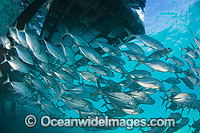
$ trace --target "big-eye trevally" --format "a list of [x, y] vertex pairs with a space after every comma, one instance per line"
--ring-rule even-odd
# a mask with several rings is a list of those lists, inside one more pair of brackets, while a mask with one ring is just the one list
[[2, 64], [6, 62], [8, 62], [11, 67], [12, 67], [12, 71], [15, 70], [20, 71], [18, 72], [28, 73], [30, 69], [29, 68], [26, 64], [21, 61], [18, 57], [13, 56], [9, 57], [11, 58], [11, 60], [7, 60], [6, 55], [4, 55], [4, 61], [0, 63]]

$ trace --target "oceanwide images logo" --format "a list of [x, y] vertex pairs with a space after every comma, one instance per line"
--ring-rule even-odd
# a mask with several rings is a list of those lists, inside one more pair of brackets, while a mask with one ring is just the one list
[[[166, 126], [170, 127], [174, 127], [176, 122], [175, 121], [174, 119], [151, 119], [148, 123], [146, 119], [143, 118], [141, 119], [126, 118], [128, 119], [122, 118], [108, 118], [108, 116], [102, 117], [97, 116], [95, 117], [88, 116], [86, 119], [74, 118], [58, 119], [52, 118], [49, 116], [46, 115], [41, 117], [40, 122], [41, 126], [46, 127], [100, 127], [98, 128], [105, 127], [124, 127], [129, 130], [133, 129], [135, 127], [150, 127], [148, 126], [154, 127], [158, 126], [159, 127], [166, 127]], [[35, 126], [37, 122], [36, 117], [33, 115], [28, 115], [25, 119], [25, 124], [26, 126], [31, 128]]]

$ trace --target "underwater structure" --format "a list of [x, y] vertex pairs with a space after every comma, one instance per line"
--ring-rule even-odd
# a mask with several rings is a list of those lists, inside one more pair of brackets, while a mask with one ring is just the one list
[[[5, 117], [8, 109], [12, 118], [17, 118], [17, 114], [21, 114], [29, 113], [29, 109], [39, 114], [49, 115], [53, 118], [64, 118], [76, 116], [83, 118], [99, 116], [101, 118], [124, 118], [151, 117], [155, 114], [162, 116], [171, 113], [167, 118], [174, 120], [175, 127], [167, 126], [151, 126], [151, 119], [145, 124], [149, 123], [148, 130], [141, 128], [138, 129], [143, 132], [175, 132], [187, 126], [196, 132], [200, 131], [200, 124], [199, 120], [194, 120], [192, 124], [190, 118], [191, 110], [198, 113], [200, 112], [200, 101], [198, 98], [198, 88], [200, 85], [200, 69], [198, 62], [200, 51], [200, 39], [193, 34], [193, 28], [186, 30], [190, 33], [194, 43], [188, 43], [186, 48], [180, 43], [181, 52], [166, 43], [162, 43], [146, 34], [142, 18], [140, 13], [144, 13], [145, 4], [146, 0], [16, 0], [16, 4], [20, 9], [21, 14], [17, 18], [12, 25], [8, 25], [8, 34], [0, 36], [1, 45], [0, 52], [0, 97], [0, 118]], [[118, 127], [83, 127], [84, 130], [91, 131], [114, 130]], [[156, 114], [152, 108], [156, 109], [159, 114]], [[7, 102], [11, 103], [10, 107], [7, 106]]]
[[[23, 0], [16, 3], [21, 9], [21, 14], [17, 18], [12, 25], [13, 27], [17, 22], [16, 29], [22, 30], [27, 23], [35, 25], [40, 25], [36, 28], [41, 31], [37, 34], [41, 37], [45, 32], [45, 40], [50, 41], [55, 40], [59, 41], [59, 32], [64, 32], [66, 26], [69, 32], [75, 35], [80, 36], [88, 43], [92, 43], [94, 40], [102, 37], [107, 39], [110, 44], [119, 44], [119, 38], [123, 40], [124, 38], [128, 36], [127, 32], [123, 29], [128, 29], [131, 33], [136, 34], [144, 34], [145, 32], [144, 27], [137, 13], [130, 9], [132, 8], [137, 9], [144, 9], [146, 0], [29, 0]], [[4, 99], [8, 100], [12, 102], [11, 107], [11, 111], [14, 118], [16, 105], [13, 95], [13, 90], [7, 89], [3, 89], [7, 87], [10, 88], [8, 84], [2, 84], [7, 79], [6, 74], [9, 74], [11, 80], [14, 79], [15, 81], [20, 80], [21, 76], [20, 72], [16, 71], [11, 72], [11, 68], [7, 63], [0, 65], [0, 69], [4, 76], [0, 80], [0, 88], [1, 104], [0, 117], [3, 117], [5, 110], [5, 106]], [[7, 51], [1, 47], [0, 52], [0, 60], [3, 61], [5, 54], [15, 55], [15, 52], [11, 51]], [[88, 60], [83, 59], [78, 61], [80, 66], [85, 64]], [[103, 52], [100, 48], [96, 48], [97, 51], [103, 54]], [[6, 33], [12, 43], [13, 39], [9, 36], [9, 33]]]

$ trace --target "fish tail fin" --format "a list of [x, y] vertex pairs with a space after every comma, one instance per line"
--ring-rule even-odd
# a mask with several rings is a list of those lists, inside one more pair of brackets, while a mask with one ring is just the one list
[[163, 101], [161, 106], [163, 106], [165, 101], [167, 100], [163, 97], [165, 96], [162, 97], [161, 95], [160, 97]]
[[39, 92], [37, 95], [37, 103], [41, 105], [42, 105], [40, 98]]
[[4, 60], [0, 63], [2, 64], [6, 63], [8, 61], [6, 57], [6, 54], [3, 54], [4, 58]]
[[192, 68], [188, 62], [187, 63], [190, 69], [190, 74], [192, 72]]
[[70, 35], [71, 36], [70, 32], [69, 34], [69, 30], [66, 26], [65, 29], [63, 30], [65, 30], [63, 35], [61, 36], [63, 37], [67, 35]]
[[25, 33], [26, 33], [27, 25], [27, 23], [25, 23], [24, 28], [22, 30], [18, 30]]
[[17, 27], [18, 21], [15, 21], [14, 27], [17, 29]]
[[134, 68], [135, 68], [142, 64], [142, 62], [138, 62], [135, 66]]
[[193, 38], [195, 42], [195, 37], [191, 29], [189, 28], [190, 31], [193, 37]]
[[91, 96], [96, 96], [102, 93], [101, 86], [99, 80], [97, 80], [98, 90], [98, 91], [90, 95]]
[[7, 80], [3, 82], [3, 84], [10, 83], [10, 79], [8, 73], [7, 76]]
[[141, 64], [145, 62], [143, 61], [142, 61], [136, 56], [135, 56], [138, 61], [139, 62], [135, 65], [134, 69], [140, 65]]
[[189, 132], [192, 126], [191, 125], [187, 125], [189, 126], [188, 132]]
[[166, 109], [165, 112], [166, 114], [168, 109], [170, 109], [166, 106], [165, 105]]
[[27, 28], [27, 24], [26, 22], [22, 31], [25, 32]]
[[[166, 106], [167, 106], [169, 102], [169, 98], [167, 94], [165, 93], [166, 94], [162, 97], [161, 95], [160, 97], [163, 101], [161, 106], [163, 106], [165, 102], [167, 99], [167, 103]], [[165, 96], [167, 96], [166, 100], [165, 98]]]
[[118, 41], [119, 39], [119, 46], [126, 44], [119, 38]]
[[190, 43], [195, 50], [196, 50], [196, 49], [193, 43], [190, 42]]
[[105, 106], [107, 109], [108, 110], [109, 110], [111, 109], [106, 106], [112, 103], [110, 103], [104, 98], [106, 97], [102, 97], [102, 98], [104, 102], [104, 103], [101, 107], [101, 108]]
[[126, 28], [124, 28], [124, 29], [128, 35], [128, 36], [125, 40], [125, 42], [127, 42], [131, 40], [133, 36], [134, 38], [134, 35]]
[[165, 61], [167, 61], [169, 58], [167, 54], [166, 57]]
[[177, 76], [178, 79], [180, 79], [180, 78], [177, 73], [173, 73]]

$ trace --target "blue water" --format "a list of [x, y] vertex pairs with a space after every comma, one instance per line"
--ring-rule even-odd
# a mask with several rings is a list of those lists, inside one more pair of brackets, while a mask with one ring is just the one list
[[[191, 28], [195, 36], [200, 37], [200, 1], [196, 0], [147, 0], [144, 17], [144, 23], [146, 34], [158, 40], [163, 43], [165, 47], [169, 47], [173, 49], [173, 52], [170, 54], [181, 58], [181, 54], [186, 54], [181, 51], [180, 45], [184, 46], [182, 47], [190, 46], [190, 42], [194, 42], [191, 34], [188, 28]], [[159, 95], [164, 95], [158, 92], [152, 95], [156, 102], [156, 104], [152, 105], [143, 105], [139, 106], [145, 111], [141, 115], [131, 116], [125, 118], [148, 118], [146, 119], [163, 117], [164, 118], [168, 117], [172, 111], [168, 110], [165, 114], [165, 107], [161, 107], [162, 101]], [[69, 129], [65, 128], [43, 128], [39, 126], [31, 129], [26, 128], [22, 123], [24, 118], [20, 118], [13, 120], [15, 124], [11, 126], [14, 128], [12, 132], [19, 129], [22, 129], [22, 132], [35, 132], [39, 130], [44, 133], [49, 132], [47, 133], [60, 132], [82, 132], [85, 130], [78, 128]], [[182, 92], [189, 92], [197, 94], [199, 100], [200, 98], [200, 87], [195, 86], [195, 90], [191, 90], [182, 83], [178, 85], [181, 89]], [[188, 116], [186, 108], [183, 113], [183, 117], [190, 117], [190, 125], [193, 121], [193, 117], [196, 120], [200, 118], [199, 113], [196, 111], [191, 110]], [[169, 73], [153, 72], [153, 77], [160, 79], [164, 79], [170, 76], [175, 76]], [[135, 132], [135, 133], [139, 132], [137, 127], [132, 130], [127, 130], [124, 128], [119, 128], [115, 130], [105, 131], [110, 133], [115, 132], [120, 132], [124, 133], [129, 132]], [[129, 70], [135, 65], [135, 62], [128, 62], [124, 67]], [[188, 132], [189, 127], [185, 125], [185, 127], [176, 132], [178, 133], [183, 133]], [[147, 53], [146, 55], [150, 54], [153, 51], [149, 48], [143, 47]], [[79, 115], [73, 111], [69, 111], [68, 115], [69, 114], [74, 116], [75, 118]], [[142, 69], [148, 69], [143, 64], [137, 68]], [[164, 83], [165, 88], [168, 89], [172, 86]], [[200, 65], [199, 58], [195, 61], [199, 67]], [[175, 112], [182, 112], [179, 110]], [[38, 119], [40, 116], [38, 114]], [[100, 132], [105, 132], [104, 130]], [[192, 129], [189, 131], [192, 132]], [[147, 130], [147, 128], [143, 130]], [[138, 42], [137, 40], [134, 41]]]
[[[184, 47], [190, 46], [191, 48], [190, 42], [194, 43], [194, 41], [191, 32], [190, 33], [189, 28], [192, 30], [195, 36], [200, 37], [200, 1], [196, 0], [147, 0], [144, 16], [144, 22], [145, 30], [146, 34], [158, 40], [163, 43], [165, 47], [173, 48], [173, 52], [170, 54], [181, 58], [181, 54], [185, 54], [181, 49], [180, 45]], [[133, 117], [136, 118], [146, 118], [148, 119], [153, 118], [157, 118], [161, 117], [165, 118], [170, 115], [173, 111], [168, 110], [165, 114], [165, 107], [161, 107], [162, 101], [159, 95], [162, 95], [158, 92], [152, 96], [156, 100], [156, 104], [152, 106], [145, 106], [147, 105], [140, 106], [144, 109], [144, 113]], [[183, 110], [183, 117], [189, 117], [190, 121], [189, 125], [193, 124], [193, 118], [197, 121], [200, 117], [198, 111], [191, 110], [188, 116], [188, 109]], [[199, 100], [200, 97], [200, 87], [195, 86], [195, 90], [191, 90], [182, 83], [178, 85], [180, 86], [182, 92], [189, 92], [197, 94]], [[169, 73], [153, 72], [153, 76], [158, 78], [163, 79], [170, 76], [175, 76]], [[185, 127], [177, 131], [177, 133], [181, 133], [192, 132], [193, 130], [188, 131], [189, 127], [185, 125]], [[139, 132], [138, 128], [128, 131], [122, 128], [115, 131], [122, 132]], [[147, 50], [147, 54], [152, 52], [150, 48], [142, 47]], [[137, 68], [144, 69], [148, 69], [143, 64]], [[168, 89], [172, 86], [164, 83], [165, 88]], [[196, 61], [198, 67], [200, 64], [200, 58], [194, 61]], [[127, 68], [130, 68], [132, 64], [131, 63], [126, 65]], [[177, 111], [181, 113], [181, 109]], [[188, 67], [184, 67], [185, 70]], [[110, 132], [115, 132], [113, 131], [107, 131]]]

